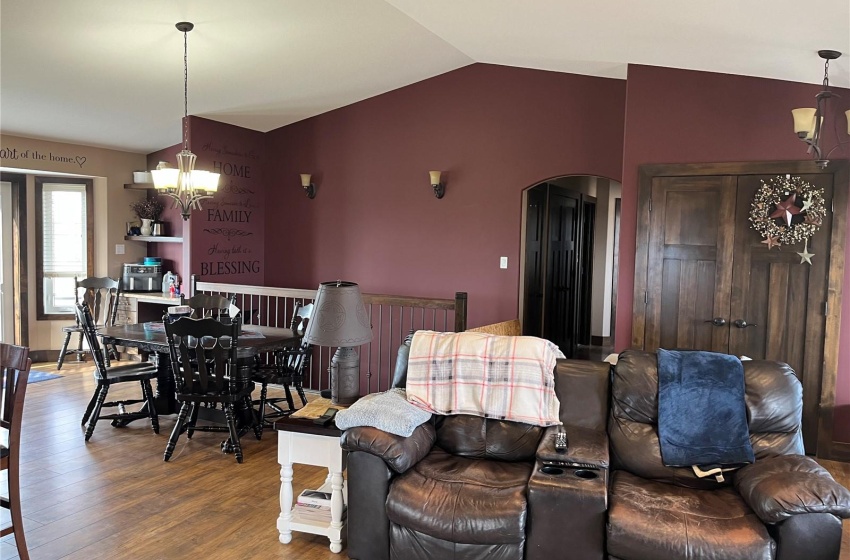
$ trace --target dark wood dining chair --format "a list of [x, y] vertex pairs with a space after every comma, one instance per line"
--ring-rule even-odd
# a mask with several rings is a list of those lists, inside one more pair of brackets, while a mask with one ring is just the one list
[[11, 526], [0, 528], [0, 536], [14, 534], [19, 559], [29, 560], [21, 512], [20, 481], [20, 469], [21, 427], [23, 408], [31, 364], [28, 348], [0, 343], [0, 367], [3, 382], [2, 399], [2, 407], [0, 407], [0, 427], [8, 432], [8, 445], [0, 445], [0, 469], [6, 472], [8, 483], [8, 497], [0, 497], [0, 507], [10, 510]]
[[193, 296], [188, 299], [181, 297], [181, 305], [188, 306], [192, 309], [192, 317], [197, 319], [199, 318], [212, 317], [218, 319], [235, 316], [240, 311], [230, 299], [224, 296], [216, 294], [205, 294], [201, 293]]
[[[81, 303], [87, 304], [93, 317], [96, 328], [114, 325], [121, 288], [120, 280], [107, 277], [90, 277], [80, 280], [75, 276], [75, 306]], [[78, 320], [75, 325], [63, 327], [64, 341], [57, 362], [57, 370], [61, 370], [65, 357], [69, 354], [76, 354], [78, 362], [83, 361], [83, 356], [90, 351], [83, 348], [83, 329]], [[73, 350], [68, 350], [71, 337], [74, 333], [78, 334], [78, 341], [77, 348]], [[117, 348], [112, 347], [112, 355], [117, 361], [118, 357]], [[105, 359], [108, 367], [111, 355], [107, 352]]]
[[[260, 399], [253, 403], [258, 406], [261, 425], [265, 425], [268, 419], [291, 415], [296, 409], [290, 387], [294, 387], [301, 400], [301, 406], [307, 405], [307, 401], [303, 388], [303, 374], [309, 362], [312, 352], [312, 345], [303, 342], [303, 336], [313, 311], [314, 304], [299, 305], [294, 311], [290, 327], [302, 340], [298, 347], [283, 349], [275, 352], [273, 364], [266, 365], [258, 365], [253, 377], [255, 382], [261, 385]], [[267, 398], [268, 384], [282, 385], [285, 393], [284, 397]], [[287, 409], [282, 408], [280, 404], [286, 401]]]
[[[95, 364], [94, 375], [97, 385], [84, 413], [81, 424], [86, 425], [85, 440], [89, 441], [99, 420], [111, 420], [114, 426], [139, 419], [149, 417], [153, 431], [159, 434], [159, 425], [150, 380], [156, 378], [157, 370], [156, 365], [148, 362], [134, 363], [112, 367], [108, 367], [98, 340], [93, 317], [86, 303], [75, 305], [76, 315], [90, 348]], [[142, 399], [126, 399], [107, 402], [106, 398], [112, 385], [128, 382], [139, 382], [142, 393]], [[138, 411], [130, 412], [126, 410], [127, 405], [144, 404]], [[110, 408], [117, 407], [118, 412], [107, 414], [101, 413], [104, 407]]]
[[[212, 317], [197, 319], [185, 317], [172, 322], [164, 321], [171, 363], [177, 389], [176, 397], [181, 407], [164, 454], [164, 460], [168, 461], [171, 457], [181, 434], [185, 432], [190, 440], [194, 431], [228, 432], [228, 438], [222, 445], [222, 450], [233, 450], [238, 463], [244, 462], [237, 424], [237, 415], [254, 428], [255, 417], [251, 408], [251, 394], [255, 384], [248, 378], [241, 378], [238, 360], [238, 342], [241, 318], [237, 313], [228, 324]], [[198, 419], [226, 425], [197, 425]]]

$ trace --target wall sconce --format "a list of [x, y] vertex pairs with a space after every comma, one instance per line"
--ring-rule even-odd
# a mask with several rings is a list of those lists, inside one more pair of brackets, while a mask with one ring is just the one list
[[432, 187], [434, 191], [435, 196], [439, 199], [443, 198], [445, 191], [445, 185], [440, 181], [441, 173], [440, 171], [429, 171], [430, 181]]
[[315, 198], [316, 192], [315, 185], [311, 181], [311, 174], [300, 174], [301, 184], [308, 198], [311, 199]]

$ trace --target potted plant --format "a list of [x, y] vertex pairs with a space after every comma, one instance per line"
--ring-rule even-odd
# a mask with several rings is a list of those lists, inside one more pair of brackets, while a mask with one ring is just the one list
[[156, 198], [146, 198], [132, 203], [130, 206], [142, 222], [141, 230], [141, 234], [148, 236], [152, 234], [152, 223], [158, 221], [159, 217], [163, 210], [162, 204]]

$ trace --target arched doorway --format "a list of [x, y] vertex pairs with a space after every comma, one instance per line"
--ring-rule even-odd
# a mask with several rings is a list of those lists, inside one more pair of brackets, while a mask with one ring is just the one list
[[603, 357], [610, 349], [613, 327], [612, 303], [615, 305], [617, 233], [615, 229], [618, 218], [617, 212], [621, 189], [619, 183], [605, 178], [590, 176], [563, 176], [544, 181], [527, 188], [523, 197], [523, 228], [520, 312], [524, 334], [546, 338], [556, 343], [567, 357]]

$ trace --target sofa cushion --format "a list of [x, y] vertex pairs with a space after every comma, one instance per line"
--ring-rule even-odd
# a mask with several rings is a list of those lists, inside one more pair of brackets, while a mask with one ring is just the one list
[[387, 502], [387, 512], [390, 522], [441, 539], [456, 543], [479, 544], [494, 544], [517, 543], [524, 541], [527, 510], [526, 487], [534, 464], [524, 462], [512, 463], [454, 456], [436, 448], [411, 470], [396, 479], [391, 486]]
[[614, 473], [610, 496], [607, 549], [611, 555], [626, 560], [679, 560], [683, 558], [710, 558], [714, 560], [773, 560], [776, 545], [769, 535], [766, 527], [733, 489], [728, 487], [711, 490], [692, 489], [639, 478], [622, 470]]
[[452, 454], [473, 458], [495, 459], [505, 461], [524, 461], [533, 459], [545, 429], [528, 424], [501, 420], [489, 419], [469, 415], [435, 416], [437, 445]]

